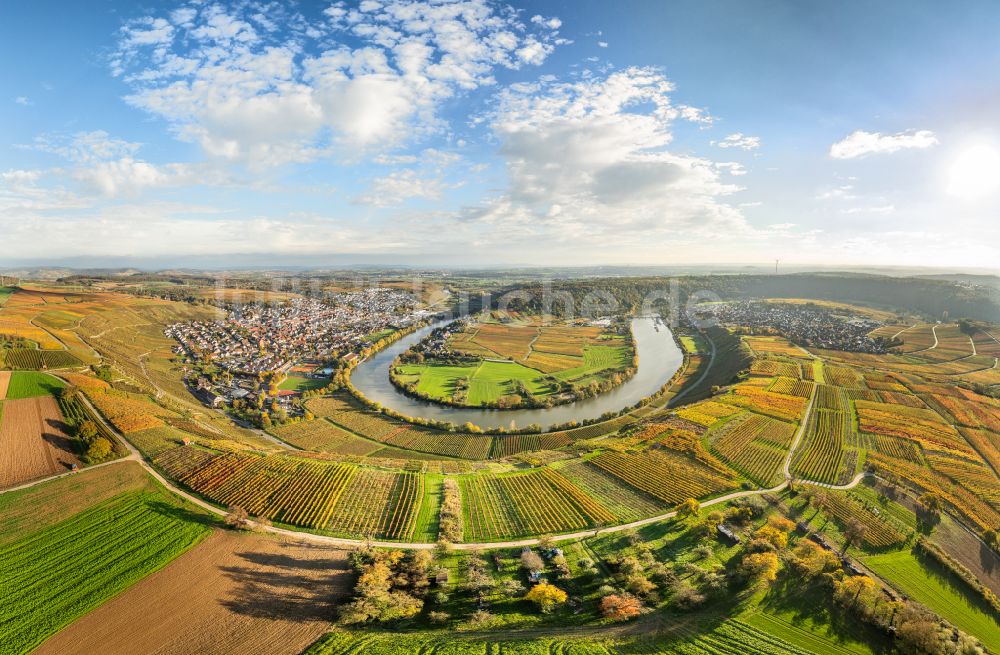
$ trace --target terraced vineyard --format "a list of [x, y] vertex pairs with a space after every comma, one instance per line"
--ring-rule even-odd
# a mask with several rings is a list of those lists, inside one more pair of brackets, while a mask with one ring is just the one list
[[849, 470], [845, 463], [850, 427], [850, 419], [844, 412], [822, 409], [814, 409], [802, 446], [793, 463], [793, 473], [806, 479], [829, 484], [838, 484], [846, 482], [854, 473], [853, 466]]
[[741, 472], [760, 486], [771, 487], [780, 482], [784, 461], [794, 436], [795, 426], [775, 419], [748, 412], [726, 424], [709, 437], [712, 443], [712, 450], [737, 470]]
[[467, 540], [490, 541], [525, 535], [563, 532], [616, 522], [614, 514], [594, 500], [563, 476], [548, 467], [521, 474], [497, 475], [484, 474], [462, 478], [460, 482], [465, 508], [463, 523]]
[[689, 498], [700, 498], [730, 490], [736, 486], [735, 477], [726, 477], [691, 460], [665, 452], [646, 451], [637, 453], [604, 452], [589, 460], [595, 465], [632, 486], [671, 505], [675, 505]]

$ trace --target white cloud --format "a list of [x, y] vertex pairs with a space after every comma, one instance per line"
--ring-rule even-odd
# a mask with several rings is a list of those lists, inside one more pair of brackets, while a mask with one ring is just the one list
[[608, 48], [609, 46], [608, 42], [602, 41], [598, 41], [598, 46], [601, 48]]
[[747, 172], [744, 166], [737, 162], [716, 162], [716, 167], [727, 172], [731, 175], [736, 176], [741, 176], [746, 174]]
[[896, 209], [893, 204], [884, 204], [882, 205], [853, 207], [842, 209], [841, 213], [849, 215], [859, 214], [882, 215], [886, 215], [895, 213]]
[[562, 23], [560, 19], [555, 17], [550, 18], [546, 18], [540, 15], [535, 15], [531, 18], [531, 22], [535, 24], [542, 25], [550, 29], [555, 30], [559, 29], [561, 27]]
[[114, 138], [102, 130], [82, 132], [67, 137], [48, 135], [36, 138], [35, 142], [30, 148], [58, 155], [75, 165], [70, 172], [71, 177], [81, 183], [88, 189], [106, 196], [133, 195], [148, 188], [185, 184], [195, 182], [194, 167], [184, 164], [155, 165], [136, 157], [141, 144]]
[[867, 132], [863, 130], [857, 130], [842, 140], [832, 145], [829, 152], [830, 156], [837, 159], [852, 159], [871, 154], [889, 154], [905, 149], [923, 149], [937, 145], [939, 142], [934, 133], [928, 130], [915, 130], [885, 135], [875, 132]]
[[760, 147], [761, 143], [760, 137], [752, 136], [748, 136], [738, 132], [729, 135], [717, 142], [712, 143], [721, 148], [737, 148], [745, 150], [752, 150]]
[[16, 104], [24, 106], [31, 106], [34, 104], [28, 97], [24, 96], [18, 96], [13, 100]]
[[392, 172], [386, 176], [374, 179], [367, 193], [354, 198], [354, 203], [370, 205], [381, 208], [397, 206], [407, 200], [415, 198], [434, 200], [439, 199], [442, 195], [443, 191], [450, 187], [444, 181], [437, 177], [423, 175], [414, 169], [405, 169]]
[[[740, 189], [719, 179], [719, 166], [707, 160], [667, 150], [672, 140], [671, 125], [677, 120], [698, 120], [701, 115], [671, 102], [672, 83], [654, 69], [630, 68], [599, 79], [565, 83], [550, 80], [512, 87], [501, 92], [496, 110], [486, 117], [507, 163], [510, 186], [504, 194], [479, 207], [468, 208], [459, 219], [466, 223], [499, 226], [526, 239], [545, 237], [560, 241], [618, 246], [639, 245], [646, 248], [657, 239], [683, 231], [690, 236], [731, 235], [748, 230], [741, 213], [720, 199]], [[722, 168], [734, 169], [724, 162]]]
[[837, 187], [828, 189], [821, 192], [816, 195], [816, 200], [851, 200], [857, 197], [856, 196], [853, 191], [855, 187], [851, 184], [846, 184]]
[[239, 6], [226, 11], [215, 5], [202, 9], [194, 5], [174, 11], [158, 39], [144, 36], [164, 19], [149, 17], [126, 29], [111, 67], [134, 87], [126, 101], [167, 121], [181, 140], [197, 143], [209, 157], [259, 168], [313, 160], [339, 152], [347, 160], [363, 154], [385, 152], [443, 128], [437, 108], [457, 94], [495, 83], [495, 70], [541, 64], [555, 48], [558, 18], [540, 18], [525, 26], [512, 8], [485, 0], [432, 3], [392, 0], [363, 2], [354, 9], [339, 1], [324, 11], [324, 21], [310, 22], [299, 13], [269, 11], [265, 23], [253, 18], [260, 11]]

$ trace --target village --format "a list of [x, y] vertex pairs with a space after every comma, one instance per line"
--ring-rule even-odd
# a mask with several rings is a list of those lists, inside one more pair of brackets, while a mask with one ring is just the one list
[[721, 323], [731, 326], [741, 326], [755, 332], [766, 333], [776, 331], [798, 345], [826, 349], [877, 354], [887, 353], [891, 345], [881, 340], [871, 338], [868, 334], [883, 323], [857, 315], [842, 315], [818, 305], [789, 304], [747, 300], [722, 303], [711, 306], [710, 313]]
[[281, 304], [253, 304], [240, 306], [220, 321], [172, 324], [164, 332], [179, 343], [173, 350], [185, 362], [185, 379], [194, 394], [208, 406], [233, 409], [240, 414], [245, 407], [264, 409], [265, 402], [280, 417], [300, 413], [300, 399], [305, 392], [327, 386], [337, 367], [355, 363], [366, 349], [387, 335], [429, 318], [433, 312], [420, 308], [412, 295], [396, 289], [372, 288], [359, 291], [329, 294], [321, 298], [296, 298]]

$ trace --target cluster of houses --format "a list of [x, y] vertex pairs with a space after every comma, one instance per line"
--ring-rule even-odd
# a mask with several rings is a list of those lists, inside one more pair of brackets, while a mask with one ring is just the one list
[[728, 325], [740, 326], [761, 331], [775, 330], [798, 345], [825, 349], [878, 354], [886, 354], [890, 345], [883, 340], [870, 338], [869, 333], [883, 324], [879, 322], [862, 316], [840, 314], [817, 305], [801, 304], [787, 304], [751, 300], [729, 302], [712, 305], [709, 310], [719, 322]]
[[243, 305], [219, 321], [179, 323], [169, 326], [164, 333], [178, 342], [174, 352], [199, 364], [209, 364], [226, 373], [211, 380], [204, 376], [192, 379], [193, 390], [206, 404], [218, 407], [259, 395], [261, 376], [273, 373], [283, 375], [303, 363], [315, 364], [304, 377], [329, 377], [334, 369], [322, 367], [322, 363], [337, 359], [349, 363], [387, 331], [401, 329], [428, 318], [431, 312], [420, 309], [411, 294], [396, 289], [372, 288], [363, 290], [329, 295], [321, 299], [297, 298], [281, 304], [263, 304]]

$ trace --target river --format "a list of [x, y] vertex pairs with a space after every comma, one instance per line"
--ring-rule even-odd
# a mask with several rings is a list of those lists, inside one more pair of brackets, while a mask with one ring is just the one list
[[484, 427], [522, 427], [534, 423], [547, 427], [571, 421], [580, 421], [596, 418], [609, 411], [616, 412], [655, 393], [672, 378], [683, 362], [683, 354], [677, 345], [669, 328], [657, 317], [634, 317], [631, 324], [634, 342], [639, 358], [639, 368], [632, 378], [609, 392], [590, 398], [550, 408], [501, 410], [445, 406], [407, 396], [398, 390], [390, 381], [389, 368], [396, 357], [421, 340], [434, 329], [448, 322], [444, 321], [420, 329], [389, 346], [357, 366], [351, 377], [354, 387], [369, 399], [404, 415], [451, 422], [459, 425], [468, 422]]

